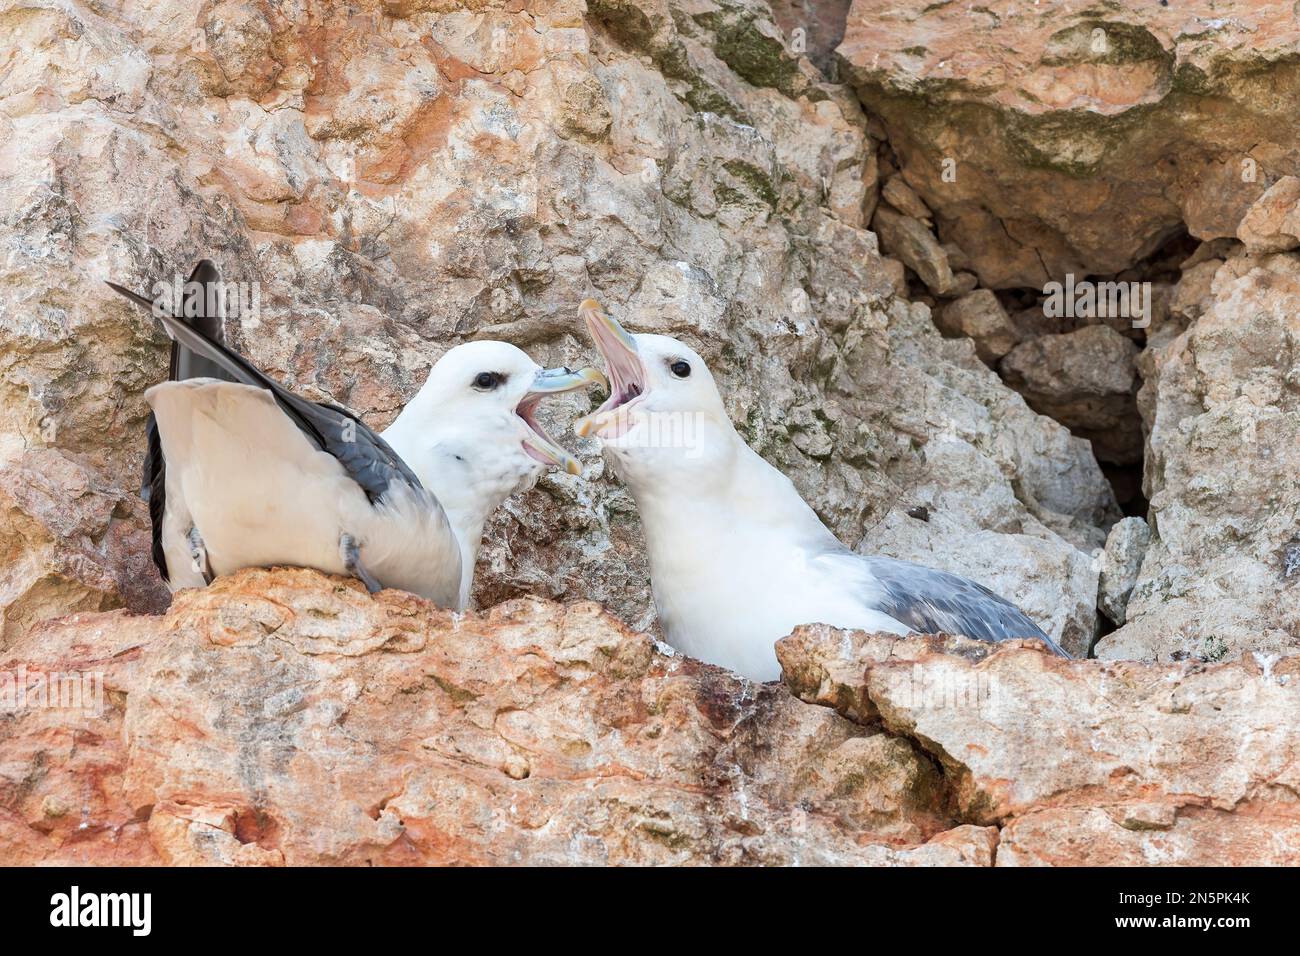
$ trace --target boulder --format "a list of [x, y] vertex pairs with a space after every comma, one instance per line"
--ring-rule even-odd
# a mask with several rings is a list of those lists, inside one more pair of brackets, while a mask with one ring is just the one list
[[1238, 228], [1237, 237], [1243, 242], [1248, 253], [1255, 254], [1281, 252], [1300, 246], [1300, 178], [1288, 175], [1281, 178], [1273, 185], [1250, 207]]
[[1037, 288], [1067, 275], [1114, 275], [1142, 261], [1184, 228], [1195, 238], [1236, 237], [1244, 216], [1277, 178], [1300, 176], [1300, 141], [1293, 119], [1300, 97], [1300, 66], [1292, 55], [1300, 41], [1300, 27], [1291, 0], [1183, 0], [1167, 3], [1125, 1], [1099, 6], [1089, 0], [1012, 3], [983, 7], [949, 3], [910, 4], [889, 0], [854, 0], [838, 52], [842, 69], [871, 113], [879, 118], [908, 183], [937, 217], [941, 240], [964, 248], [985, 288]]
[[1262, 664], [1251, 654], [1233, 664], [1152, 664], [1122, 661], [1062, 661], [1026, 641], [992, 645], [956, 637], [900, 640], [817, 626], [799, 629], [776, 645], [788, 686], [804, 700], [831, 707], [857, 723], [880, 721], [888, 731], [915, 742], [942, 765], [962, 820], [1000, 828], [996, 865], [1295, 865], [1300, 853], [1291, 837], [1300, 833], [1300, 803], [1291, 784], [1300, 744], [1300, 655]]
[[1111, 622], [1120, 626], [1124, 623], [1128, 601], [1139, 575], [1142, 561], [1150, 544], [1151, 532], [1145, 520], [1139, 517], [1126, 517], [1112, 526], [1102, 553], [1099, 580], [1098, 606]]
[[980, 359], [992, 366], [1015, 347], [1021, 338], [1021, 334], [993, 292], [985, 288], [968, 293], [936, 310], [935, 315], [938, 326], [947, 335], [962, 335], [972, 339]]
[[1091, 325], [1070, 333], [1034, 337], [1015, 347], [999, 364], [1004, 379], [1025, 397], [1031, 407], [1067, 425], [1074, 433], [1090, 440], [1099, 460], [1119, 464], [1130, 464], [1142, 460], [1142, 431], [1136, 404], [1138, 350], [1131, 340], [1105, 325]]

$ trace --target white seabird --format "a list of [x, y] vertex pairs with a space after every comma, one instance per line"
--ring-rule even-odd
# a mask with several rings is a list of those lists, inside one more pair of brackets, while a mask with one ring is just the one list
[[950, 573], [891, 558], [859, 555], [839, 542], [797, 492], [791, 481], [752, 450], [735, 431], [708, 368], [697, 353], [672, 337], [628, 333], [593, 300], [585, 300], [579, 311], [606, 363], [611, 386], [610, 400], [574, 425], [577, 434], [599, 436], [616, 473], [623, 479], [638, 505], [648, 549], [653, 593], [661, 625], [669, 643], [687, 654], [764, 682], [781, 675], [773, 644], [799, 625], [815, 623], [898, 634], [947, 632], [990, 641], [1036, 637], [1061, 657], [1069, 656], [1018, 608], [979, 584]]
[[578, 473], [578, 462], [548, 436], [535, 418], [536, 406], [547, 395], [606, 381], [597, 370], [542, 369], [521, 350], [504, 342], [472, 342], [452, 348], [435, 364], [422, 388], [381, 437], [345, 409], [296, 396], [223, 344], [221, 314], [213, 314], [207, 289], [220, 278], [206, 260], [194, 272], [176, 316], [117, 284], [109, 285], [159, 318], [173, 339], [170, 380], [144, 393], [152, 409], [143, 489], [151, 508], [154, 562], [171, 589], [204, 586], [215, 577], [246, 567], [291, 565], [356, 576], [373, 592], [383, 587], [401, 588], [457, 610], [466, 607], [485, 520], [508, 495], [529, 485], [548, 464]]

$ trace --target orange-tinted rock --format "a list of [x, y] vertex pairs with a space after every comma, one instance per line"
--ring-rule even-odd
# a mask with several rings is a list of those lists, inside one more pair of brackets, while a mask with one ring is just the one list
[[[452, 615], [399, 591], [370, 596], [354, 582], [299, 570], [247, 571], [177, 597], [168, 615], [82, 614], [42, 625], [0, 655], [0, 862], [273, 866], [311, 864], [769, 864], [960, 865], [1254, 862], [1295, 863], [1292, 835], [1300, 831], [1297, 785], [1300, 658], [1208, 666], [1060, 660], [1027, 641], [994, 645], [953, 637], [904, 639], [808, 626], [777, 644], [787, 683], [757, 685], [676, 654], [619, 624], [593, 604], [516, 600], [483, 613]], [[75, 708], [17, 701], [3, 676], [99, 675]]]
[[1287, 251], [1300, 245], [1300, 179], [1295, 176], [1285, 176], [1268, 189], [1248, 210], [1238, 229], [1237, 235], [1244, 243], [1248, 252], [1257, 254]]
[[1148, 255], [1183, 226], [1196, 238], [1234, 236], [1246, 211], [1278, 177], [1300, 174], [1300, 142], [1292, 119], [1300, 101], [1300, 72], [1292, 54], [1300, 42], [1300, 29], [1291, 0], [1204, 0], [1128, 3], [1100, 7], [1089, 0], [922, 5], [894, 0], [854, 0], [838, 52], [844, 69], [870, 111], [882, 117], [906, 181], [935, 213], [941, 239], [965, 250], [986, 287], [1042, 287], [1048, 280], [1118, 273]]
[[912, 741], [942, 763], [960, 819], [1002, 828], [996, 862], [1106, 865], [1149, 864], [1294, 864], [1298, 858], [1292, 835], [1300, 831], [1297, 769], [1300, 765], [1300, 655], [1261, 665], [1252, 657], [1221, 665], [1059, 660], [1025, 641], [993, 645], [952, 637], [897, 639], [818, 627], [802, 628], [776, 645], [786, 681], [801, 698], [830, 706], [860, 722], [879, 717], [886, 729]]
[[102, 715], [27, 707], [6, 723], [0, 778], [0, 859], [9, 862], [69, 861], [244, 865], [359, 863], [844, 863], [989, 865], [993, 838], [979, 826], [954, 829], [941, 776], [910, 743], [796, 700], [780, 685], [755, 685], [694, 661], [662, 653], [648, 636], [625, 629], [593, 604], [560, 605], [536, 600], [513, 601], [484, 614], [453, 615], [398, 591], [371, 597], [354, 584], [307, 571], [248, 571], [178, 596], [167, 616], [82, 615], [46, 625], [0, 657], [0, 669], [103, 673]]
[[1240, 806], [1234, 812], [1191, 806], [1177, 808], [1167, 805], [1072, 808], [1031, 813], [1016, 819], [1002, 829], [996, 858], [999, 866], [1224, 866], [1297, 865], [1300, 861], [1300, 821], [1289, 807], [1276, 812], [1270, 804]]

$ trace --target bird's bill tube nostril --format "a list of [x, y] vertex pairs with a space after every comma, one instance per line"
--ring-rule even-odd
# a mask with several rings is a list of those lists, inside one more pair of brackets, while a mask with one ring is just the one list
[[570, 391], [592, 384], [598, 384], [608, 391], [609, 383], [605, 375], [595, 367], [585, 367], [575, 371], [565, 368], [541, 369], [530, 388], [528, 394], [550, 394]]
[[546, 464], [558, 466], [569, 474], [576, 475], [581, 474], [581, 465], [576, 458], [552, 439], [533, 415], [537, 406], [544, 397], [581, 388], [591, 384], [598, 384], [607, 389], [610, 385], [603, 373], [593, 367], [585, 367], [575, 372], [567, 368], [542, 369], [537, 375], [517, 407], [517, 413], [530, 428], [523, 441], [525, 451], [533, 458]]
[[648, 388], [645, 371], [634, 336], [622, 327], [618, 321], [609, 316], [595, 299], [586, 299], [579, 305], [579, 314], [606, 364], [611, 385], [610, 398], [598, 410], [574, 423], [574, 431], [580, 438], [595, 434], [606, 436], [607, 427], [613, 431], [621, 432], [629, 426], [628, 406]]

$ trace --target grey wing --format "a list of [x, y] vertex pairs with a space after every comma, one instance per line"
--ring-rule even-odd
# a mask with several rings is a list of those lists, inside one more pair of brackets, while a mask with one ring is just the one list
[[944, 632], [992, 642], [1013, 638], [1037, 638], [1045, 642], [1056, 655], [1067, 658], [1071, 657], [1017, 607], [980, 584], [958, 575], [891, 558], [859, 556], [879, 585], [880, 593], [873, 602], [875, 607], [919, 633]]
[[[221, 342], [213, 341], [175, 317], [164, 314], [158, 316], [176, 341], [192, 352], [220, 367], [225, 378], [270, 391], [281, 409], [315, 446], [336, 458], [348, 474], [363, 490], [371, 502], [376, 502], [395, 481], [431, 498], [412, 471], [381, 437], [349, 412], [330, 404], [310, 402], [290, 392]], [[153, 302], [109, 281], [114, 290], [152, 312]]]
[[[372, 503], [378, 500], [393, 483], [403, 484], [430, 499], [431, 495], [398, 454], [376, 433], [350, 412], [334, 405], [309, 402], [285, 392], [286, 397], [295, 403], [300, 414], [322, 438], [322, 448], [338, 460], [352, 479], [361, 486]], [[277, 394], [277, 400], [284, 408], [284, 403]]]

